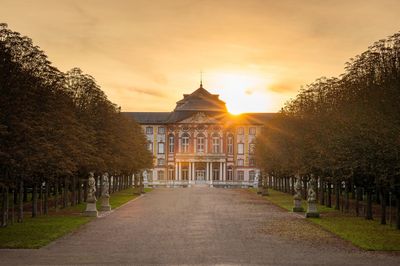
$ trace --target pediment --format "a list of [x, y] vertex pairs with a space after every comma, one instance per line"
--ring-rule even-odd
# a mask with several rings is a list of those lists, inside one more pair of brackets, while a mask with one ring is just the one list
[[179, 122], [179, 123], [190, 124], [203, 124], [201, 123], [209, 124], [213, 124], [218, 123], [218, 121], [208, 116], [204, 113], [203, 112], [199, 112], [194, 115]]

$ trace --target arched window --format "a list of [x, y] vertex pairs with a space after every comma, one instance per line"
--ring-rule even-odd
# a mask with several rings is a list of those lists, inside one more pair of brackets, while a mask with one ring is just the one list
[[170, 134], [168, 138], [168, 149], [169, 153], [174, 153], [174, 135]]
[[231, 135], [229, 135], [227, 139], [227, 153], [229, 154], [233, 154], [233, 136]]
[[181, 141], [181, 152], [186, 153], [189, 151], [189, 135], [186, 133], [185, 132], [182, 136]]
[[220, 137], [217, 133], [213, 134], [212, 139], [212, 152], [215, 153], [220, 153]]
[[204, 150], [205, 144], [205, 138], [203, 134], [199, 134], [197, 137], [197, 141], [196, 150], [198, 153], [202, 153], [206, 150]]

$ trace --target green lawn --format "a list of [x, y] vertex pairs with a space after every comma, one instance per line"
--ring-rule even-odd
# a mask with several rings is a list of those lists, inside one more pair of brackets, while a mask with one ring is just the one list
[[[52, 241], [73, 231], [95, 218], [85, 217], [81, 215], [85, 208], [85, 204], [80, 204], [75, 206], [59, 210], [59, 212], [52, 212], [47, 216], [42, 216], [35, 218], [26, 217], [24, 223], [15, 223], [4, 228], [0, 228], [0, 248], [39, 248], [48, 244]], [[133, 188], [128, 189], [111, 194], [110, 203], [113, 209], [114, 209], [133, 199], [138, 196], [133, 195]], [[145, 192], [150, 192], [152, 189], [145, 189]], [[96, 206], [100, 207], [100, 201], [98, 201]]]
[[[380, 225], [378, 219], [374, 220], [366, 220], [362, 217], [358, 217], [341, 213], [342, 212], [318, 204], [318, 209], [321, 214], [321, 218], [309, 218], [307, 221], [314, 223], [363, 249], [367, 250], [386, 251], [400, 251], [400, 230], [397, 230], [387, 225]], [[269, 201], [287, 210], [291, 211], [293, 206], [293, 198], [291, 195], [270, 189], [269, 190], [269, 196], [264, 197]], [[306, 202], [303, 200], [303, 206], [306, 210]], [[251, 189], [254, 193], [257, 190]]]

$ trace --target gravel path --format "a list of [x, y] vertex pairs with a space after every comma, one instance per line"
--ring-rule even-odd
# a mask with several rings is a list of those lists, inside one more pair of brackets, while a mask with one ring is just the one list
[[230, 265], [247, 264], [282, 265], [400, 265], [400, 257], [381, 253], [360, 251], [344, 241], [307, 222], [300, 216], [282, 210], [249, 191], [238, 189], [194, 188], [156, 189], [133, 202], [129, 203], [107, 216], [98, 219], [84, 226], [76, 232], [56, 241], [40, 250], [0, 250], [0, 264], [5, 265], [40, 264], [56, 265], [63, 264], [137, 264], [141, 265], [146, 264], [219, 264]]

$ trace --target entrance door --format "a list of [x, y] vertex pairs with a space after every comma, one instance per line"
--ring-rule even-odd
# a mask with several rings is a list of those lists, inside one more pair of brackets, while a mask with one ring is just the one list
[[196, 181], [205, 181], [205, 170], [196, 170]]

